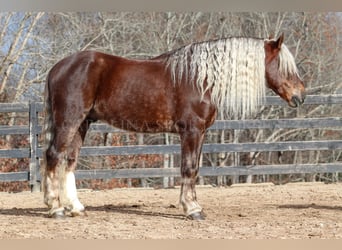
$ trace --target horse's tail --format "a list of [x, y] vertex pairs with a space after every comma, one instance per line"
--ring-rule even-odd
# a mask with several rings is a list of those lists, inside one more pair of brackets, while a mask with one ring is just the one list
[[46, 83], [44, 91], [44, 115], [43, 140], [44, 145], [43, 148], [43, 154], [40, 171], [41, 171], [43, 189], [45, 186], [44, 180], [45, 180], [44, 176], [47, 166], [47, 157], [46, 152], [47, 154], [47, 149], [49, 148], [51, 143], [54, 136], [53, 121], [52, 115], [51, 100], [49, 90], [49, 73], [46, 79]]
[[[50, 90], [51, 80], [50, 71], [47, 77], [44, 92], [44, 117], [43, 140], [44, 145], [43, 148], [43, 154], [40, 171], [42, 179], [41, 184], [42, 182], [42, 189], [44, 193], [44, 202], [49, 206], [46, 194], [52, 191], [47, 190], [48, 186], [51, 186], [51, 183], [46, 183], [51, 180], [51, 176], [48, 177], [47, 174], [52, 170], [47, 168], [57, 167], [55, 166], [48, 166], [47, 163], [48, 163], [47, 158], [48, 151], [52, 144], [55, 136], [55, 126], [53, 118], [52, 103], [51, 95]], [[57, 173], [58, 175], [59, 189], [58, 193], [60, 201], [64, 203], [66, 195], [65, 178], [66, 162], [65, 160], [58, 166]]]

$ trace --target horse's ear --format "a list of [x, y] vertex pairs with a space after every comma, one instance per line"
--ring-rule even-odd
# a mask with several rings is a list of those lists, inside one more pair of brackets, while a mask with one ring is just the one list
[[269, 40], [272, 40], [274, 37], [274, 35], [272, 34], [270, 35], [269, 36]]
[[284, 34], [282, 33], [279, 37], [276, 42], [276, 46], [279, 50], [280, 49], [284, 39]]

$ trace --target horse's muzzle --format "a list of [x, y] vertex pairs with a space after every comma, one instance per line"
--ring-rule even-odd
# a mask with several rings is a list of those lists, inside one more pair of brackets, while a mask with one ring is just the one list
[[295, 108], [296, 108], [303, 104], [305, 99], [305, 95], [298, 96], [296, 95], [292, 97], [290, 103], [289, 101], [289, 106]]

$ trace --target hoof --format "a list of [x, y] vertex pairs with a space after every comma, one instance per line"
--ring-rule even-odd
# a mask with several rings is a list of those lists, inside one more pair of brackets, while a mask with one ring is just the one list
[[189, 219], [198, 221], [206, 219], [205, 218], [205, 214], [204, 216], [203, 212], [197, 212], [193, 213], [187, 216], [188, 219], [189, 217]]
[[50, 214], [49, 215], [50, 218], [59, 219], [65, 219], [66, 217], [64, 210], [59, 210], [57, 211], [56, 211]]

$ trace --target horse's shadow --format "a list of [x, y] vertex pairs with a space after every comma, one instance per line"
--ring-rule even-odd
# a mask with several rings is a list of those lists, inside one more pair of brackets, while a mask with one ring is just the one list
[[321, 205], [313, 203], [309, 203], [311, 204], [291, 204], [279, 205], [278, 208], [283, 209], [299, 209], [297, 210], [304, 209], [308, 209], [310, 208], [320, 210], [327, 210], [342, 211], [342, 206], [337, 206]]
[[47, 214], [47, 209], [45, 208], [17, 208], [13, 207], [15, 208], [4, 209], [0, 208], [0, 215], [16, 216], [20, 216], [37, 217], [48, 217]]
[[94, 212], [98, 211], [110, 213], [115, 213], [128, 214], [141, 216], [154, 217], [162, 217], [167, 218], [180, 219], [184, 220], [185, 216], [182, 214], [170, 213], [151, 211], [145, 211], [147, 210], [142, 208], [144, 207], [140, 205], [105, 205], [103, 206], [88, 206], [86, 207], [86, 211], [94, 211]]
[[[117, 213], [134, 215], [152, 217], [157, 217], [170, 218], [182, 220], [186, 218], [183, 214], [169, 213], [151, 211], [147, 211], [143, 209], [140, 205], [130, 205], [132, 206], [124, 205], [105, 205], [101, 206], [86, 206], [86, 212], [98, 212]], [[44, 207], [40, 208], [20, 208], [0, 209], [0, 215], [17, 216], [37, 217], [48, 218], [48, 212], [47, 214], [48, 209]]]

